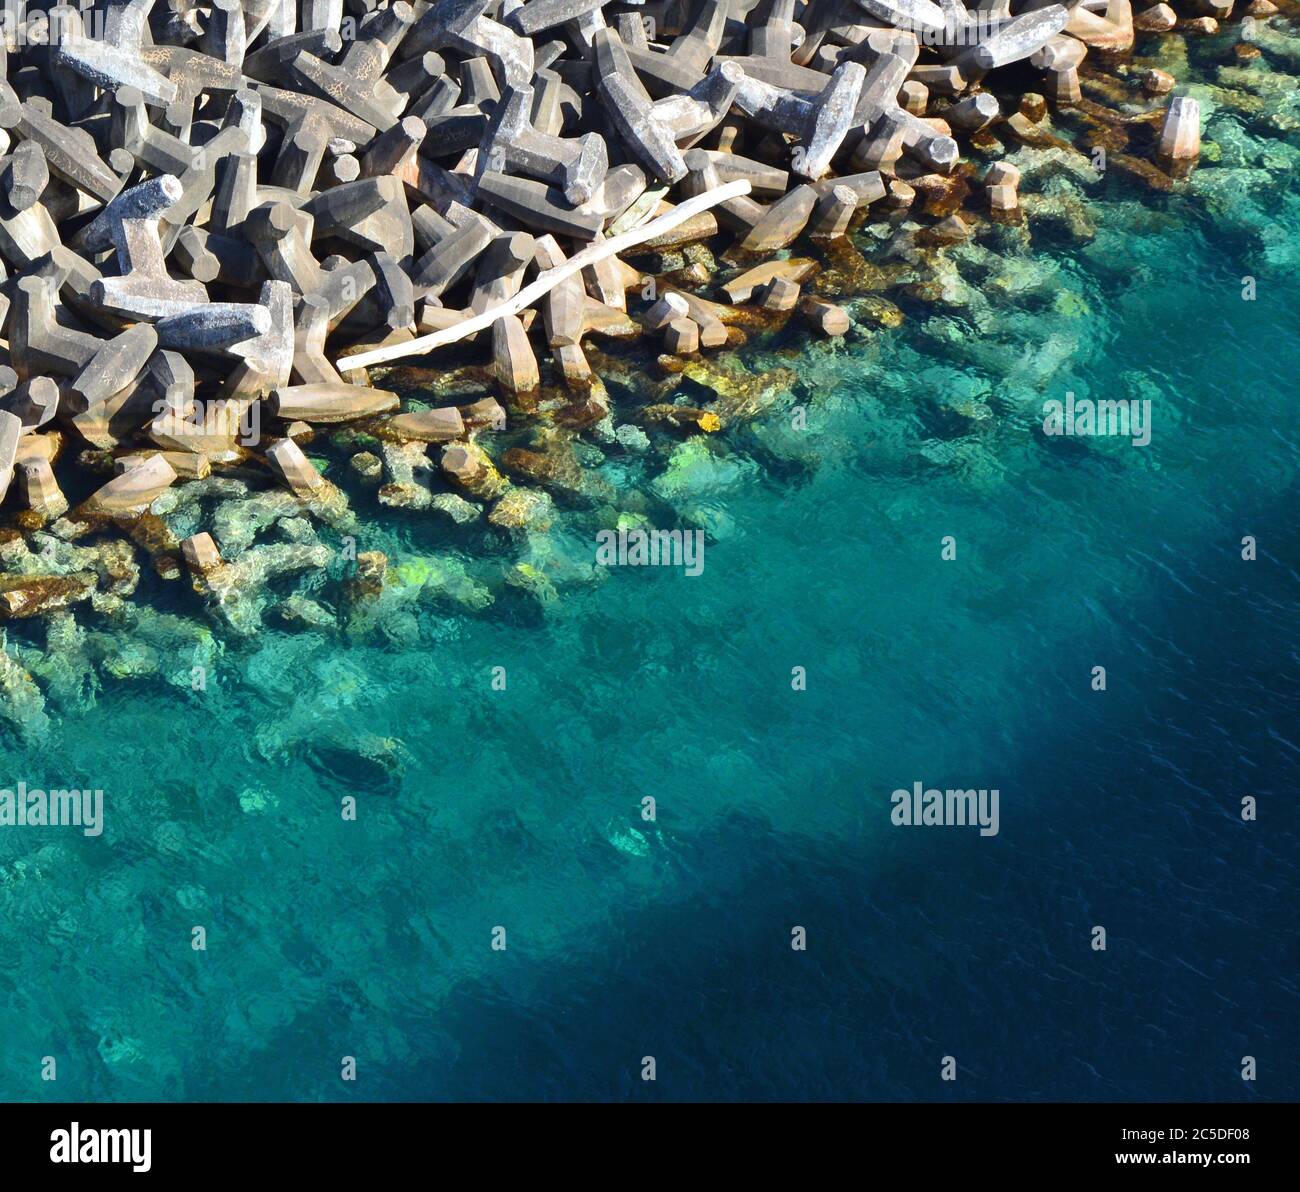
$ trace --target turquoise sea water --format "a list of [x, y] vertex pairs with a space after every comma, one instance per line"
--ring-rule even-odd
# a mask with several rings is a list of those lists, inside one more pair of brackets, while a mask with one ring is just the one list
[[[750, 367], [796, 366], [795, 385], [764, 417], [706, 438], [654, 432], [647, 453], [590, 438], [583, 462], [634, 507], [710, 528], [701, 576], [654, 568], [595, 569], [590, 511], [562, 509], [551, 531], [521, 550], [555, 585], [550, 603], [500, 581], [522, 547], [421, 513], [379, 512], [363, 489], [348, 489], [365, 522], [359, 548], [457, 560], [497, 598], [479, 612], [432, 598], [369, 638], [275, 628], [219, 649], [204, 693], [189, 690], [194, 647], [152, 639], [159, 673], [103, 682], [77, 709], [49, 701], [55, 730], [43, 747], [3, 738], [3, 784], [103, 787], [106, 829], [93, 840], [59, 828], [0, 832], [0, 1096], [9, 1099], [1294, 1099], [1300, 1092], [1296, 1023], [1297, 757], [1297, 376], [1300, 372], [1300, 138], [1224, 107], [1207, 126], [1220, 188], [1160, 197], [1113, 173], [1086, 192], [1097, 234], [1077, 240], [1047, 219], [1012, 276], [991, 252], [955, 251], [965, 291], [933, 307], [896, 294], [907, 321], [833, 345], [791, 335], [742, 357]], [[1000, 789], [1000, 834], [891, 826], [889, 796], [913, 784]], [[1152, 443], [1044, 437], [1041, 402], [1066, 394], [1151, 400]], [[1082, 186], [1047, 168], [1024, 189], [1068, 196]], [[197, 598], [154, 580], [157, 607], [193, 611]], [[958, 1081], [939, 1080], [943, 1056], [957, 1059]], [[43, 1056], [57, 1057], [57, 1082], [41, 1081]], [[341, 1057], [356, 1057], [357, 1081], [340, 1080]], [[1241, 821], [1244, 795], [1258, 799], [1258, 821]], [[1245, 1055], [1257, 1057], [1259, 1080], [1239, 1078]]]

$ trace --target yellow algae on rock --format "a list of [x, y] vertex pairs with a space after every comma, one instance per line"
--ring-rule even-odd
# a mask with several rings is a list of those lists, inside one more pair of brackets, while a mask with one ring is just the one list
[[[692, 427], [709, 430], [721, 429], [722, 424], [717, 415], [698, 407], [665, 403], [661, 403], [645, 407], [642, 411], [642, 417], [649, 423], [666, 423], [678, 429], [688, 429]], [[703, 424], [707, 420], [711, 424], [707, 427]]]
[[451, 482], [479, 500], [492, 500], [504, 493], [509, 486], [509, 482], [500, 474], [485, 450], [475, 442], [467, 441], [453, 444], [443, 450], [440, 461], [443, 474]]
[[518, 562], [506, 573], [506, 583], [527, 592], [544, 605], [554, 604], [558, 599], [558, 593], [548, 577], [536, 567], [526, 562]]
[[545, 531], [552, 525], [553, 503], [546, 492], [515, 487], [509, 490], [501, 497], [488, 515], [488, 522], [508, 529]]
[[905, 317], [902, 310], [894, 303], [878, 295], [866, 295], [853, 302], [853, 314], [860, 320], [865, 320], [887, 329], [895, 329], [902, 326]]
[[705, 419], [699, 419], [698, 424], [704, 431], [716, 431], [722, 423], [756, 417], [769, 407], [794, 385], [797, 374], [791, 369], [773, 369], [757, 375], [722, 367], [710, 360], [688, 361], [681, 372], [690, 380], [713, 391], [718, 397], [712, 412], [719, 425], [706, 425]]
[[810, 287], [814, 293], [826, 298], [838, 298], [878, 292], [897, 284], [910, 270], [906, 264], [897, 262], [881, 264], [869, 261], [849, 237], [842, 237], [822, 244], [821, 249], [826, 259], [826, 268], [810, 280]]

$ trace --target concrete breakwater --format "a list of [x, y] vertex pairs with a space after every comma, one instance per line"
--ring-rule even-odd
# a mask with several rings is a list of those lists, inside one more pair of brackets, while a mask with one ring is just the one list
[[[903, 312], [881, 292], [895, 285], [910, 301], [949, 301], [953, 255], [977, 247], [1014, 255], [1038, 217], [1078, 229], [1089, 214], [1059, 193], [1021, 186], [1027, 171], [1123, 171], [1160, 190], [1189, 189], [1201, 151], [1202, 97], [1182, 93], [1177, 71], [1133, 64], [1139, 36], [1176, 59], [1175, 45], [1215, 34], [1232, 6], [1194, 0], [1183, 9], [1106, 4], [810, 3], [597, 4], [588, 0], [415, 4], [130, 3], [25, 10], [11, 27], [0, 107], [0, 254], [6, 263], [0, 408], [0, 618], [46, 622], [50, 649], [119, 614], [139, 588], [142, 562], [162, 581], [186, 585], [227, 634], [255, 635], [268, 611], [305, 626], [372, 626], [416, 591], [480, 608], [493, 597], [471, 578], [367, 550], [364, 524], [326, 461], [374, 495], [374, 505], [489, 525], [506, 537], [545, 533], [558, 506], [642, 515], [583, 465], [591, 444], [634, 451], [654, 439], [693, 442], [769, 412], [789, 390], [792, 370], [746, 368], [744, 353], [790, 325], [831, 340], [894, 325]], [[1287, 14], [1253, 0], [1227, 68], [1260, 77], [1261, 50], [1293, 63]], [[739, 181], [748, 187], [653, 237], [566, 273], [567, 262]], [[19, 662], [5, 658], [0, 684], [21, 732], [44, 731], [41, 692]], [[268, 597], [276, 583], [338, 567], [331, 596]], [[521, 562], [508, 581], [544, 604], [555, 594], [552, 578]], [[457, 326], [501, 310], [487, 327], [457, 341]], [[526, 308], [513, 301], [545, 278], [555, 281]], [[470, 396], [430, 406], [461, 383]]]

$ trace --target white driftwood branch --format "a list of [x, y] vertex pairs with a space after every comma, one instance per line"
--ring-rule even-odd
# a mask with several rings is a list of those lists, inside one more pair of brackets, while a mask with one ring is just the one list
[[728, 200], [748, 194], [752, 188], [748, 179], [737, 179], [689, 199], [649, 222], [609, 239], [595, 242], [562, 264], [541, 273], [513, 297], [471, 318], [406, 342], [377, 348], [339, 359], [337, 365], [342, 372], [424, 353], [459, 340], [491, 326], [500, 318], [518, 313], [531, 306], [561, 282], [600, 260], [662, 235], [701, 212]]

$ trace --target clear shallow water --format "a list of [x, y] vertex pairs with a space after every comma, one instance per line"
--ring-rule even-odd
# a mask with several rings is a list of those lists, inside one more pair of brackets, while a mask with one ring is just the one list
[[[847, 346], [802, 345], [793, 400], [808, 406], [808, 431], [790, 432], [787, 406], [709, 442], [712, 462], [661, 480], [667, 460], [610, 450], [601, 475], [654, 492], [712, 528], [703, 575], [616, 568], [594, 583], [561, 583], [594, 554], [590, 529], [561, 518], [547, 540], [561, 599], [546, 607], [508, 589], [481, 615], [426, 603], [396, 643], [267, 630], [249, 646], [227, 645], [204, 695], [155, 678], [109, 684], [40, 751], [4, 739], [5, 781], [103, 787], [107, 827], [96, 841], [54, 828], [0, 834], [0, 1094], [7, 1098], [377, 1099], [434, 1098], [1288, 1099], [1300, 1094], [1296, 1025], [1297, 481], [1300, 280], [1285, 261], [1300, 237], [1300, 177], [1278, 172], [1255, 225], [1216, 230], [1199, 206], [1144, 198], [1114, 178], [1091, 245], [1043, 236], [1056, 279], [1035, 291], [954, 310], [908, 306], [905, 326]], [[1048, 440], [1035, 431], [1043, 399], [1066, 392], [1153, 400], [1153, 443]], [[891, 827], [889, 793], [913, 782], [1001, 790], [1001, 834]], [[386, 513], [363, 549], [461, 551], [472, 573], [500, 568], [427, 516]], [[1259, 798], [1259, 823], [1240, 822], [1242, 795]], [[178, 648], [163, 669], [186, 675], [193, 657]], [[339, 1081], [341, 1056], [357, 1057], [359, 1081]], [[1259, 301], [1240, 300], [1243, 274], [1259, 277]], [[58, 1082], [39, 1081], [43, 1055], [58, 1057]], [[1238, 1078], [1242, 1055], [1259, 1060], [1254, 1086]], [[958, 1059], [957, 1083], [938, 1080], [943, 1055]], [[807, 927], [808, 952], [790, 950], [792, 926]], [[808, 691], [791, 691], [791, 666], [807, 667]], [[657, 1057], [657, 1082], [638, 1079], [644, 1055]], [[1090, 690], [1092, 666], [1107, 667], [1108, 691]], [[1259, 560], [1240, 559], [1244, 534], [1257, 536]], [[1110, 935], [1105, 954], [1088, 947], [1095, 924]], [[357, 823], [339, 818], [346, 794], [359, 800]], [[957, 561], [940, 560], [942, 536], [956, 536]], [[207, 928], [207, 952], [191, 951], [193, 925]], [[657, 823], [639, 818], [643, 796], [657, 799]]]

